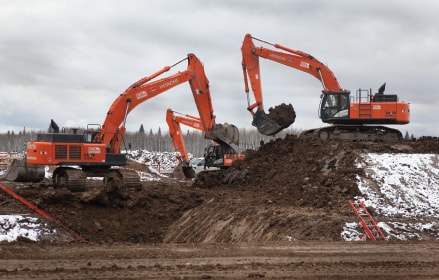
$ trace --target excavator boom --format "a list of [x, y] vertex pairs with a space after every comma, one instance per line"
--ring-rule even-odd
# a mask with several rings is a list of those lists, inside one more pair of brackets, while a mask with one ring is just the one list
[[[332, 71], [325, 65], [310, 55], [306, 53], [288, 48], [278, 44], [273, 44], [260, 40], [284, 51], [282, 52], [261, 47], [256, 47], [253, 42], [253, 39], [258, 40], [249, 34], [247, 34], [244, 39], [242, 47], [243, 67], [250, 79], [253, 92], [257, 95], [256, 100], [262, 100], [262, 92], [260, 80], [260, 76], [259, 57], [273, 61], [284, 65], [290, 67], [296, 68], [313, 76], [321, 82], [323, 87], [323, 92], [336, 91], [343, 91]], [[260, 109], [264, 109], [262, 104], [258, 104]], [[246, 92], [249, 91], [248, 86], [246, 86]]]
[[[289, 105], [282, 104], [274, 108], [270, 108], [270, 113], [266, 114], [264, 110], [264, 106], [261, 82], [261, 77], [259, 63], [259, 57], [270, 59], [284, 64], [288, 62], [288, 59], [292, 61], [293, 54], [289, 55], [291, 57], [282, 57], [276, 52], [271, 52], [267, 49], [261, 47], [256, 49], [251, 36], [247, 34], [244, 39], [241, 49], [242, 55], [242, 64], [245, 87], [245, 91], [247, 95], [248, 105], [247, 109], [251, 114], [253, 118], [252, 124], [257, 127], [258, 131], [262, 134], [267, 135], [273, 135], [293, 124], [296, 116], [294, 109], [291, 104]], [[249, 94], [250, 90], [249, 86], [249, 82], [255, 98], [255, 102], [251, 104]]]
[[174, 110], [168, 109], [166, 115], [166, 119], [169, 129], [170, 134], [173, 144], [175, 150], [179, 152], [182, 160], [189, 163], [189, 159], [185, 143], [183, 138], [183, 134], [180, 125], [181, 124], [203, 131], [203, 127], [200, 118], [195, 117], [187, 114], [183, 116], [174, 114]]
[[[169, 131], [173, 144], [175, 150], [181, 154], [177, 157], [180, 161], [178, 165], [174, 169], [174, 177], [179, 178], [185, 177], [186, 178], [195, 178], [195, 172], [189, 164], [189, 159], [183, 135], [180, 124], [184, 124], [190, 127], [203, 131], [203, 127], [200, 118], [186, 114], [187, 115], [179, 115], [175, 114], [171, 109], [168, 109], [166, 115], [166, 119], [169, 129]], [[183, 173], [183, 176], [179, 175]]]
[[190, 80], [197, 74], [192, 69], [194, 64], [201, 63], [196, 56], [192, 54], [188, 54], [187, 58], [188, 62], [188, 67], [186, 71], [183, 71], [155, 81], [150, 81], [153, 79], [170, 70], [175, 64], [172, 66], [167, 66], [155, 73], [136, 82], [123, 92], [112, 104], [108, 112], [105, 120], [99, 132], [94, 138], [94, 142], [103, 143], [110, 146], [110, 153], [119, 153], [125, 129], [125, 123], [127, 115], [140, 104], [158, 95]]

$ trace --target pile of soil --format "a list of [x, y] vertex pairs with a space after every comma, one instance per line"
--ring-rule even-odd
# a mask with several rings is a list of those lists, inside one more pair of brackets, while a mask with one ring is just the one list
[[[182, 242], [192, 243], [203, 242], [231, 242], [277, 240], [339, 240], [343, 223], [357, 220], [346, 203], [360, 193], [356, 185], [355, 176], [364, 172], [354, 166], [357, 155], [364, 152], [427, 153], [439, 153], [439, 138], [424, 137], [414, 141], [404, 141], [390, 144], [361, 142], [341, 142], [323, 141], [312, 136], [287, 135], [284, 139], [276, 139], [264, 144], [256, 151], [249, 150], [245, 159], [237, 162], [229, 170], [200, 177], [194, 181], [163, 178], [157, 181], [142, 182], [142, 189], [118, 189], [108, 192], [99, 180], [87, 180], [87, 192], [77, 193], [53, 187], [49, 180], [33, 184], [2, 182], [7, 186], [51, 215], [65, 226], [90, 242], [108, 243], [119, 242], [141, 243]], [[12, 198], [1, 191], [0, 202], [2, 209], [17, 209], [14, 213], [24, 213]], [[138, 171], [149, 172], [144, 165], [133, 162], [127, 167]]]
[[274, 121], [282, 128], [286, 128], [290, 126], [290, 125], [294, 123], [296, 116], [296, 114], [292, 104], [287, 104], [283, 103], [274, 107], [270, 107], [269, 110], [268, 117]]
[[258, 129], [258, 132], [264, 135], [271, 136], [276, 134], [282, 130], [290, 126], [295, 121], [296, 115], [294, 108], [291, 104], [287, 105], [283, 103], [279, 105], [271, 108], [270, 107], [268, 115], [263, 110], [259, 109], [254, 113], [252, 124], [254, 126]]

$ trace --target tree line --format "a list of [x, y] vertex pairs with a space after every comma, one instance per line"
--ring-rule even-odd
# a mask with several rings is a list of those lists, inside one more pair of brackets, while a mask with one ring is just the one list
[[[160, 126], [157, 131], [150, 130], [146, 133], [142, 124], [140, 128], [137, 132], [126, 132], [123, 141], [122, 150], [146, 150], [152, 152], [170, 152], [175, 151], [169, 131], [162, 132]], [[46, 133], [50, 131], [50, 127], [47, 131], [26, 131], [26, 129], [17, 133], [9, 131], [0, 135], [0, 151], [15, 152], [24, 152], [26, 148], [26, 143], [30, 141], [36, 140], [38, 133]], [[239, 130], [240, 148], [241, 152], [250, 149], [256, 149], [260, 146], [262, 142], [268, 142], [275, 138], [282, 138], [287, 134], [298, 134], [301, 132], [291, 128], [283, 130], [274, 136], [268, 136], [262, 135], [254, 128], [248, 129], [244, 128]], [[211, 143], [211, 140], [205, 138], [202, 132], [194, 130], [187, 130], [183, 137], [185, 141], [187, 152], [196, 157], [202, 156], [206, 147]], [[406, 132], [404, 136], [406, 140], [415, 139], [414, 136]], [[82, 133], [83, 130], [78, 130], [78, 133]]]
[[[160, 127], [155, 132], [151, 128], [148, 133], [144, 129], [142, 124], [138, 132], [126, 132], [122, 144], [122, 150], [147, 150], [151, 152], [170, 152], [175, 151], [169, 131], [162, 131]], [[9, 131], [0, 135], [0, 151], [15, 152], [24, 152], [26, 148], [26, 143], [37, 139], [37, 134], [42, 133], [48, 133], [50, 129], [46, 131], [28, 131], [24, 130], [17, 133]], [[298, 134], [292, 129], [286, 129], [275, 136], [269, 136], [261, 135], [255, 128], [249, 129], [239, 129], [239, 135], [240, 143], [239, 148], [243, 151], [249, 149], [256, 149], [260, 146], [261, 142], [267, 142], [275, 138], [282, 138], [287, 134]], [[194, 130], [187, 130], [183, 136], [187, 151], [196, 157], [202, 156], [206, 147], [211, 143], [211, 140], [205, 138], [202, 132]], [[76, 133], [83, 133], [83, 129], [79, 129]]]

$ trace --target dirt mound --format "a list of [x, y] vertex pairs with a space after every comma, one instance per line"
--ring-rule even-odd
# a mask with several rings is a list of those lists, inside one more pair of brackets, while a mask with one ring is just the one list
[[439, 137], [424, 136], [411, 143], [411, 146], [413, 150], [413, 152], [420, 153], [435, 153], [435, 154], [439, 153]]
[[[239, 185], [241, 188], [246, 187], [261, 188], [268, 190], [274, 186], [283, 186], [288, 185], [291, 192], [302, 192], [298, 198], [303, 199], [303, 193], [307, 185], [329, 186], [346, 188], [355, 183], [354, 175], [362, 171], [354, 168], [354, 163], [359, 153], [439, 153], [439, 137], [422, 137], [416, 140], [406, 140], [398, 142], [388, 143], [362, 142], [334, 141], [324, 141], [312, 135], [303, 135], [299, 137], [295, 135], [288, 135], [283, 139], [277, 138], [260, 146], [258, 150], [246, 150], [246, 159], [238, 161], [227, 171], [212, 173], [206, 173], [194, 182], [194, 187], [207, 188], [223, 184]], [[311, 199], [306, 199], [307, 203], [313, 203]]]
[[212, 174], [194, 182], [194, 187], [212, 187], [220, 183], [229, 183], [230, 187], [238, 187], [260, 195], [264, 194], [264, 198], [283, 205], [308, 206], [319, 208], [327, 207], [332, 208], [346, 203], [347, 199], [351, 198], [359, 193], [355, 186], [355, 176], [360, 171], [353, 167], [356, 156], [356, 149], [349, 144], [338, 142], [326, 142], [313, 136], [306, 136], [298, 137], [294, 135], [288, 135], [283, 139], [276, 139], [262, 146], [256, 151], [247, 151], [246, 159], [235, 163], [232, 168], [215, 177]]
[[[404, 141], [390, 144], [363, 142], [346, 142], [324, 141], [312, 136], [287, 135], [284, 139], [275, 139], [262, 145], [255, 151], [249, 150], [245, 160], [237, 161], [228, 171], [207, 173], [194, 181], [173, 179], [162, 177], [156, 181], [144, 181], [141, 189], [118, 189], [108, 192], [100, 180], [87, 180], [87, 191], [83, 193], [73, 193], [65, 189], [55, 189], [49, 181], [31, 184], [2, 182], [90, 242], [121, 242], [144, 243], [175, 242], [232, 242], [274, 240], [337, 240], [345, 222], [357, 221], [346, 202], [360, 193], [355, 178], [364, 171], [356, 168], [354, 163], [359, 153], [367, 152], [388, 153], [439, 153], [438, 137], [422, 137], [415, 141]], [[14, 209], [15, 203], [3, 193], [0, 200], [3, 209]], [[150, 172], [143, 164], [132, 163], [127, 167], [144, 172]]]
[[[128, 189], [118, 189], [108, 193], [102, 182], [97, 180], [87, 180], [87, 191], [82, 193], [72, 192], [64, 188], [60, 189], [53, 188], [49, 181], [45, 181], [41, 184], [18, 184], [4, 183], [17, 193], [48, 213], [67, 227], [91, 242], [115, 242], [154, 243], [161, 242], [168, 227], [187, 210], [193, 208], [203, 202], [202, 198], [191, 190], [187, 188], [187, 184], [176, 184], [174, 179], [169, 182], [167, 180], [152, 182], [142, 182], [142, 190]], [[9, 206], [9, 199], [5, 204]]]
[[[338, 240], [344, 223], [357, 221], [347, 203], [356, 196], [361, 194], [357, 186], [357, 176], [363, 174], [363, 170], [355, 167], [355, 162], [359, 153], [439, 153], [438, 138], [423, 137], [416, 141], [404, 141], [393, 143], [353, 142], [324, 141], [311, 135], [298, 136], [288, 135], [283, 139], [275, 139], [263, 145], [256, 151], [249, 150], [245, 159], [237, 162], [229, 170], [212, 173], [206, 173], [195, 180], [193, 186], [197, 188], [207, 188], [212, 191], [223, 195], [212, 200], [209, 205], [205, 204], [190, 211], [191, 220], [183, 217], [175, 225], [179, 232], [168, 231], [165, 241], [191, 242], [207, 242], [211, 241], [222, 242], [258, 240], [283, 240], [290, 238], [304, 240]], [[191, 222], [198, 219], [202, 220], [202, 227]]]

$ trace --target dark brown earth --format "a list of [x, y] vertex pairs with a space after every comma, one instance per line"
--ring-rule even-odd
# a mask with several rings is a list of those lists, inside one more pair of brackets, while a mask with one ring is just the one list
[[296, 114], [292, 104], [288, 104], [282, 103], [281, 104], [274, 107], [270, 107], [269, 110], [268, 117], [277, 123], [280, 127], [285, 128], [289, 127], [290, 125], [294, 123], [296, 116]]
[[[395, 242], [367, 248], [355, 242], [349, 243], [341, 241], [340, 233], [344, 223], [357, 221], [347, 202], [359, 193], [354, 176], [364, 172], [353, 165], [358, 153], [372, 152], [439, 153], [439, 138], [424, 137], [417, 140], [386, 144], [363, 142], [328, 142], [313, 137], [288, 135], [283, 139], [275, 139], [263, 145], [256, 151], [247, 151], [247, 157], [222, 174], [204, 176], [194, 181], [165, 178], [159, 181], [143, 182], [141, 190], [123, 189], [108, 193], [99, 180], [88, 180], [86, 193], [73, 193], [65, 189], [54, 189], [49, 181], [32, 184], [1, 182], [55, 218], [46, 222], [58, 229], [57, 237], [36, 243], [23, 238], [10, 244], [3, 244], [0, 253], [0, 275], [14, 279], [21, 279], [39, 275], [46, 276], [57, 269], [56, 259], [71, 260], [60, 264], [59, 274], [44, 279], [69, 278], [87, 278], [87, 272], [105, 271], [106, 279], [121, 279], [117, 273], [127, 273], [132, 278], [144, 278], [144, 270], [154, 271], [155, 278], [168, 278], [179, 277], [179, 270], [187, 272], [188, 278], [207, 279], [219, 274], [223, 278], [233, 279], [266, 277], [288, 279], [295, 270], [300, 279], [313, 279], [329, 275], [334, 279], [356, 276], [356, 279], [366, 279], [365, 275], [375, 275], [375, 279], [421, 279], [438, 277], [439, 244], [435, 242]], [[1, 214], [31, 214], [30, 210], [5, 193], [0, 192]], [[127, 168], [149, 172], [145, 166], [132, 162]], [[45, 267], [46, 254], [53, 268]], [[375, 260], [371, 249], [383, 256]], [[418, 258], [406, 253], [411, 250], [417, 253]], [[78, 242], [78, 234], [87, 242]], [[21, 268], [17, 263], [26, 260]], [[89, 278], [97, 278], [95, 273]], [[334, 262], [327, 260], [329, 255]]]

